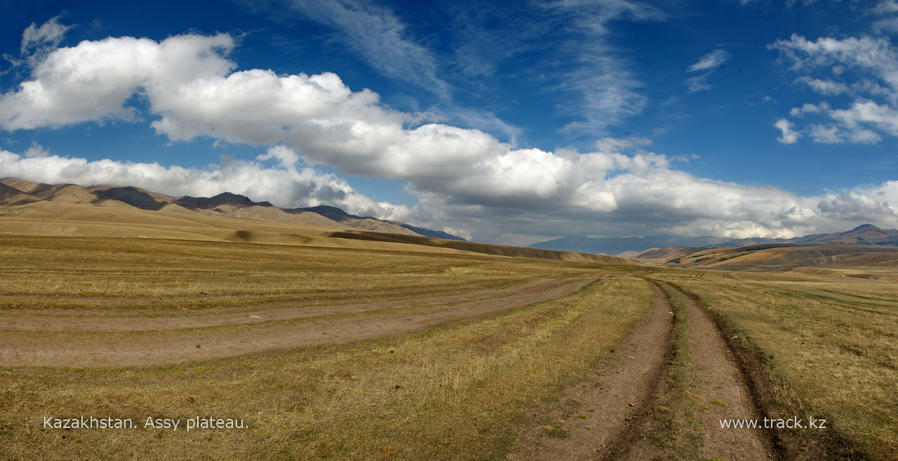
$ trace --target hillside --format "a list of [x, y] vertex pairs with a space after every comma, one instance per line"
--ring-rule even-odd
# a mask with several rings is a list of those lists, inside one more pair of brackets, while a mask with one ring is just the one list
[[333, 221], [355, 228], [379, 232], [409, 235], [422, 235], [408, 229], [399, 224], [371, 217], [363, 217], [350, 214], [339, 208], [330, 206], [317, 206], [314, 207], [291, 209], [284, 210], [290, 213], [296, 213], [309, 212], [316, 213]]
[[[396, 251], [422, 253], [468, 254], [475, 253], [502, 256], [590, 262], [633, 266], [636, 262], [624, 258], [476, 243], [456, 239], [443, 239], [420, 235], [398, 223], [350, 215], [335, 207], [284, 210], [265, 202], [255, 202], [245, 196], [229, 193], [220, 194], [213, 197], [173, 197], [133, 187], [49, 185], [18, 180], [1, 180], [0, 200], [5, 200], [0, 210], [0, 233], [9, 235], [120, 239], [137, 238], [207, 242], [236, 242], [314, 247]], [[408, 226], [434, 235], [440, 232]], [[33, 193], [27, 193], [8, 184], [16, 184]]]
[[825, 234], [819, 234], [796, 238], [792, 240], [797, 243], [831, 243], [854, 244], [885, 245], [898, 245], [898, 230], [884, 230], [870, 224], [864, 224], [848, 231]]
[[763, 271], [786, 271], [827, 275], [839, 275], [868, 278], [894, 278], [894, 270], [898, 265], [898, 247], [883, 245], [832, 243], [815, 243], [792, 244], [764, 244], [722, 248], [651, 249], [636, 255], [633, 259], [648, 264], [668, 267]]
[[14, 206], [44, 201], [111, 206], [115, 207], [125, 205], [147, 211], [188, 214], [216, 214], [242, 219], [249, 219], [339, 228], [352, 228], [387, 233], [463, 240], [447, 233], [414, 226], [408, 224], [352, 215], [338, 208], [329, 206], [289, 209], [281, 209], [268, 202], [257, 202], [243, 195], [226, 192], [211, 197], [171, 196], [131, 186], [119, 186], [99, 185], [88, 187], [70, 184], [51, 185], [14, 178], [0, 179], [0, 205]]

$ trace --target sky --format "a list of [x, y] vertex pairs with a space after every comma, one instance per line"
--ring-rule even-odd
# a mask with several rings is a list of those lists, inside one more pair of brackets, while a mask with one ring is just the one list
[[563, 236], [624, 237], [667, 235], [731, 237], [788, 237], [847, 229], [863, 223], [898, 229], [898, 47], [898, 0], [730, 0], [698, 1], [566, 0], [496, 1], [252, 0], [177, 2], [0, 1], [0, 175], [52, 183], [132, 185], [167, 194], [212, 195], [228, 190], [283, 207], [334, 205], [356, 214], [403, 221], [487, 242], [526, 245]]

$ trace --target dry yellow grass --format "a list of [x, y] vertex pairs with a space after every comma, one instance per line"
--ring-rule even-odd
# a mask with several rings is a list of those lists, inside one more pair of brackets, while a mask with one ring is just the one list
[[[766, 371], [780, 403], [801, 414], [828, 418], [833, 431], [873, 458], [889, 458], [898, 455], [895, 396], [898, 392], [898, 290], [893, 283], [860, 277], [892, 277], [889, 267], [853, 268], [852, 277], [677, 270], [587, 261], [559, 261], [487, 256], [450, 248], [328, 237], [334, 229], [199, 215], [180, 215], [72, 204], [1, 210], [0, 224], [0, 316], [156, 317], [205, 316], [309, 304], [428, 300], [435, 297], [519, 287], [535, 281], [604, 275], [608, 277], [570, 296], [479, 318], [461, 318], [401, 337], [280, 350], [166, 366], [79, 369], [26, 367], [0, 368], [0, 459], [149, 457], [167, 459], [200, 458], [499, 458], [510, 449], [530, 407], [556, 404], [551, 399], [587, 375], [650, 306], [652, 290], [642, 276], [664, 279], [699, 295], [710, 309], [721, 314], [765, 360]], [[246, 430], [178, 432], [142, 429], [146, 417], [216, 416], [243, 418]], [[87, 415], [134, 418], [137, 430], [41, 430], [43, 416]], [[180, 330], [170, 331], [172, 342], [182, 338]], [[67, 332], [47, 334], [48, 341]]]
[[[898, 391], [898, 288], [892, 283], [868, 279], [686, 271], [665, 272], [660, 277], [674, 282], [699, 296], [709, 308], [723, 315], [728, 324], [761, 356], [777, 401], [795, 415], [827, 418], [830, 430], [814, 433], [834, 449], [858, 450], [876, 459], [891, 459], [898, 455], [898, 407], [894, 404]], [[841, 437], [853, 446], [839, 447]]]
[[[629, 278], [606, 280], [570, 297], [517, 310], [498, 317], [440, 328], [402, 339], [264, 353], [179, 366], [88, 370], [10, 368], [1, 371], [0, 423], [4, 440], [2, 455], [7, 458], [88, 457], [150, 456], [173, 459], [270, 457], [287, 458], [496, 458], [509, 448], [526, 408], [552, 398], [561, 387], [576, 382], [621, 339], [639, 316], [648, 308], [651, 294], [645, 281]], [[152, 431], [142, 429], [145, 416], [187, 418], [198, 414], [244, 418], [250, 428], [240, 431]], [[130, 431], [68, 431], [40, 430], [42, 416], [85, 414], [133, 418], [140, 428]]]

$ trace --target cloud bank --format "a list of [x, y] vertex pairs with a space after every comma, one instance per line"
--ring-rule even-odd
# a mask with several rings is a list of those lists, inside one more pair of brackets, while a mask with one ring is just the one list
[[[395, 111], [381, 104], [377, 94], [369, 90], [352, 91], [335, 73], [282, 75], [263, 69], [240, 70], [227, 56], [236, 44], [228, 34], [208, 36], [188, 34], [159, 41], [129, 37], [109, 38], [54, 50], [36, 64], [30, 79], [0, 96], [0, 127], [10, 131], [116, 119], [135, 120], [136, 109], [128, 103], [135, 97], [144, 98], [156, 132], [174, 142], [206, 137], [268, 149], [253, 162], [230, 159], [204, 170], [103, 160], [94, 162], [48, 154], [38, 149], [28, 156], [5, 152], [0, 157], [0, 174], [50, 182], [134, 184], [164, 193], [210, 195], [227, 190], [288, 207], [328, 203], [351, 211], [442, 228], [448, 226], [481, 240], [531, 244], [537, 236], [572, 235], [649, 235], [669, 233], [734, 237], [787, 237], [851, 225], [858, 219], [898, 227], [898, 187], [892, 182], [811, 198], [770, 187], [741, 185], [697, 177], [671, 167], [671, 158], [647, 150], [650, 142], [644, 138], [600, 139], [592, 152], [513, 147], [482, 131], [437, 123], [422, 123], [418, 115]], [[411, 208], [376, 202], [355, 192], [343, 179], [312, 169], [315, 164], [329, 165], [344, 173], [403, 181], [420, 202]], [[799, 139], [786, 120], [778, 124], [784, 141]], [[862, 105], [854, 118], [891, 116]]]

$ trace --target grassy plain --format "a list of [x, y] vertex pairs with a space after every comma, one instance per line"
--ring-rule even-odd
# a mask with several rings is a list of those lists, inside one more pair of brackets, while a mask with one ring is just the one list
[[[898, 293], [891, 266], [832, 268], [825, 272], [793, 267], [788, 274], [680, 269], [618, 264], [612, 259], [551, 260], [476, 254], [457, 249], [328, 236], [333, 231], [229, 218], [162, 216], [111, 207], [74, 209], [65, 219], [21, 209], [0, 218], [0, 319], [5, 326], [28, 319], [27, 327], [0, 327], [0, 342], [16, 353], [17, 338], [69, 341], [77, 348], [80, 335], [109, 336], [102, 328], [86, 333], [41, 329], [40, 319], [124, 321], [241, 317], [241, 324], [202, 330], [220, 333], [222, 348], [236, 329], [265, 332], [264, 327], [292, 328], [298, 320], [276, 314], [318, 308], [312, 321], [323, 325], [350, 317], [374, 321], [407, 312], [450, 312], [481, 303], [497, 303], [538, 283], [559, 284], [571, 280], [598, 280], [561, 297], [441, 320], [410, 332], [345, 343], [273, 348], [212, 359], [182, 360], [148, 366], [12, 366], [0, 362], [0, 459], [159, 457], [163, 459], [326, 458], [502, 458], [529, 425], [532, 409], [571, 404], [557, 399], [563, 390], [582, 381], [615, 354], [611, 352], [651, 309], [653, 289], [645, 278], [663, 280], [698, 296], [708, 309], [719, 314], [743, 343], [762, 359], [763, 372], [778, 404], [797, 415], [827, 418], [830, 430], [798, 434], [833, 448], [833, 454], [893, 460], [898, 454], [898, 351]], [[196, 416], [243, 418], [247, 429], [196, 432], [143, 429], [147, 417], [187, 418]], [[133, 418], [136, 430], [43, 430], [42, 418], [82, 416]], [[175, 343], [200, 331], [186, 324], [157, 331], [115, 331], [138, 347], [144, 335], [163, 333]], [[383, 304], [376, 312], [348, 311], [348, 306]], [[688, 428], [668, 428], [673, 433], [689, 433]]]
[[[349, 302], [399, 299], [424, 300], [448, 293], [497, 290], [548, 278], [585, 276], [597, 273], [611, 275], [567, 297], [514, 309], [488, 318], [461, 319], [406, 336], [355, 343], [270, 351], [221, 359], [149, 367], [77, 368], [14, 367], [0, 369], [0, 458], [159, 456], [170, 458], [325, 457], [435, 457], [495, 458], [508, 448], [528, 408], [551, 400], [558, 389], [573, 383], [602, 359], [652, 303], [649, 283], [628, 275], [632, 268], [583, 263], [504, 258], [466, 254], [323, 248], [222, 242], [187, 242], [174, 240], [25, 237], [0, 237], [3, 316], [143, 317], [213, 315], [221, 311], [275, 309], [288, 299], [294, 303]], [[245, 419], [247, 430], [177, 432], [143, 429], [146, 416], [181, 418], [206, 415]], [[42, 417], [105, 416], [134, 419], [137, 430], [42, 430]], [[190, 329], [171, 330], [173, 342]]]

